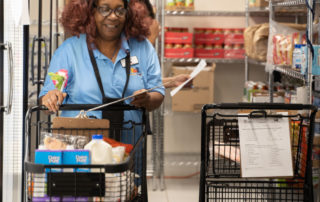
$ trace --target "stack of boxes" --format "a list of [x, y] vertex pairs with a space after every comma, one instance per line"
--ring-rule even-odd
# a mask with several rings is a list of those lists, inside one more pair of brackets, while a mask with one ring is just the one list
[[195, 37], [194, 41], [196, 45], [195, 53], [195, 57], [202, 58], [225, 58], [240, 59], [244, 58], [245, 54], [243, 43], [244, 45], [243, 29], [235, 29], [207, 28], [194, 28], [194, 37]]
[[165, 57], [170, 58], [193, 58], [194, 56], [194, 50], [192, 46], [193, 38], [193, 34], [188, 32], [188, 28], [165, 28]]
[[224, 32], [225, 37], [224, 42], [224, 56], [225, 58], [238, 59], [242, 59], [245, 57], [244, 42], [244, 34], [243, 36], [244, 29], [225, 29]]
[[217, 28], [194, 28], [194, 42], [196, 46], [195, 53], [195, 57], [202, 58], [224, 58], [224, 48], [223, 50], [224, 36], [223, 29]]

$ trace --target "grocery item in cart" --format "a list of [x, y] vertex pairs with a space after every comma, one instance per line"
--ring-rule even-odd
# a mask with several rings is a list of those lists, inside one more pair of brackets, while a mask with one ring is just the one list
[[85, 145], [89, 142], [89, 138], [86, 136], [75, 135], [71, 135], [56, 133], [42, 132], [41, 135], [41, 143], [44, 147], [44, 149], [53, 150], [64, 150], [69, 148], [78, 149], [83, 149]]
[[56, 88], [57, 89], [61, 91], [66, 87], [68, 78], [68, 71], [64, 69], [62, 69], [55, 73], [51, 72], [48, 73], [48, 74], [50, 77], [52, 81]]
[[93, 134], [92, 139], [87, 145], [85, 145], [84, 149], [89, 150], [90, 150], [91, 154], [91, 164], [111, 164], [112, 162], [112, 148], [109, 144], [104, 141], [103, 140], [103, 136], [101, 135], [94, 135]]

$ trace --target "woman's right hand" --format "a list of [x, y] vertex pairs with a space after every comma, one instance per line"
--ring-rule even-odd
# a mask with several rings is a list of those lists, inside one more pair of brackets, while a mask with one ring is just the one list
[[47, 107], [49, 111], [55, 112], [55, 113], [59, 110], [59, 106], [60, 106], [67, 95], [66, 93], [62, 93], [62, 92], [56, 89], [50, 91], [45, 95], [40, 98], [40, 104], [41, 104]]

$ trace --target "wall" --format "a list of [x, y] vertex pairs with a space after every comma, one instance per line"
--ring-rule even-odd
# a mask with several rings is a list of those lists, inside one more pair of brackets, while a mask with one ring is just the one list
[[[166, 103], [164, 132], [165, 138], [164, 146], [165, 148], [165, 153], [200, 153], [201, 121], [201, 117], [200, 113], [174, 112], [171, 111], [171, 99], [167, 92]], [[217, 64], [217, 67], [215, 71], [215, 96], [214, 101], [215, 103], [228, 102], [240, 102], [242, 98], [245, 75], [244, 68], [244, 64]], [[188, 27], [191, 32], [193, 27], [220, 27], [224, 28], [231, 27], [245, 27], [245, 17], [184, 17], [167, 16], [165, 20], [165, 26], [180, 27]], [[195, 10], [202, 10], [233, 11], [245, 11], [245, 0], [195, 0]], [[262, 66], [249, 65], [249, 79], [266, 81], [267, 77]], [[269, 18], [257, 18], [250, 20], [250, 24], [267, 20]]]

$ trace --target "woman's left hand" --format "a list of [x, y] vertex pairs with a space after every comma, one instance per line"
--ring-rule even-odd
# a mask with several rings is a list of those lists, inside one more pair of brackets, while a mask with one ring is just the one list
[[[138, 95], [134, 97], [132, 102], [130, 104], [134, 105], [136, 107], [141, 107], [148, 108], [148, 105], [150, 101], [150, 93], [145, 90], [147, 89], [141, 89], [139, 90], [134, 92], [133, 95], [140, 94]], [[138, 93], [142, 93], [142, 94], [141, 94]], [[141, 92], [145, 92], [143, 93]]]

